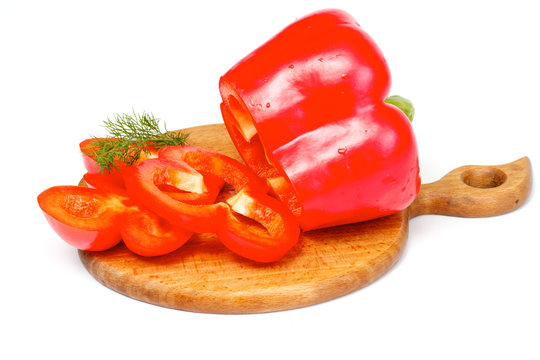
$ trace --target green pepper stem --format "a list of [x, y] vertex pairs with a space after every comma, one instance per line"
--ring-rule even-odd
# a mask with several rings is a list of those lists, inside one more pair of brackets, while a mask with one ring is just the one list
[[414, 106], [411, 101], [398, 95], [393, 95], [388, 97], [384, 100], [384, 101], [389, 104], [393, 105], [399, 108], [408, 118], [412, 123], [413, 120], [415, 111]]

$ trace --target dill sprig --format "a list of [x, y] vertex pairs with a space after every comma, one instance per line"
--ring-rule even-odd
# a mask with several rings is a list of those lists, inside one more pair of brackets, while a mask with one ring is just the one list
[[164, 122], [164, 131], [161, 131], [159, 125], [160, 119], [156, 118], [152, 113], [143, 112], [137, 115], [134, 110], [132, 114], [114, 114], [112, 119], [107, 118], [103, 123], [103, 127], [108, 131], [109, 135], [105, 138], [93, 137], [93, 141], [90, 147], [88, 155], [94, 159], [102, 173], [109, 172], [117, 170], [120, 164], [125, 165], [132, 166], [137, 163], [142, 154], [149, 155], [151, 151], [150, 146], [157, 149], [172, 145], [184, 145], [189, 134], [181, 131], [168, 131]]

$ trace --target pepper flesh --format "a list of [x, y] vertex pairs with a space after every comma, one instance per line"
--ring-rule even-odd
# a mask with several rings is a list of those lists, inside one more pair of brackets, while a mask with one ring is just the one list
[[303, 229], [307, 230], [367, 220], [387, 215], [404, 209], [414, 200], [420, 185], [417, 148], [412, 128], [406, 116], [397, 107], [383, 103], [390, 87], [390, 73], [384, 57], [373, 41], [350, 15], [340, 10], [325, 10], [306, 17], [292, 24], [232, 67], [220, 80], [223, 118], [235, 145], [245, 162], [260, 175], [267, 173], [283, 177], [294, 193], [300, 208], [298, 218]]

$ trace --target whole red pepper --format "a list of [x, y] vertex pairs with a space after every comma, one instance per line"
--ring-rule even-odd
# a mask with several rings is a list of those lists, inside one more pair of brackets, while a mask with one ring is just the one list
[[353, 17], [341, 10], [327, 10], [310, 15], [295, 22], [232, 67], [220, 80], [220, 92], [223, 100], [222, 113], [232, 139], [245, 162], [263, 177], [284, 177], [290, 196], [284, 195], [292, 211], [297, 213], [302, 228], [306, 230], [366, 220], [390, 214], [406, 208], [415, 198], [420, 184], [416, 141], [409, 120], [398, 108], [384, 102], [390, 87], [390, 73], [384, 57], [374, 42], [360, 27]]

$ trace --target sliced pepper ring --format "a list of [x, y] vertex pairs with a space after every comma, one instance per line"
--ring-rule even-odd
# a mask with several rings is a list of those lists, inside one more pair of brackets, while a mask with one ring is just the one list
[[189, 146], [172, 146], [160, 150], [159, 158], [178, 159], [184, 161], [198, 171], [206, 171], [220, 177], [235, 188], [237, 193], [226, 201], [230, 207], [224, 214], [223, 225], [216, 234], [222, 243], [232, 251], [246, 258], [261, 262], [273, 262], [283, 257], [298, 240], [300, 232], [298, 222], [287, 207], [275, 199], [265, 194], [270, 188], [247, 167], [239, 162], [222, 154]]
[[134, 167], [127, 169], [123, 172], [127, 191], [135, 203], [149, 209], [170, 222], [194, 232], [216, 232], [220, 224], [215, 220], [221, 218], [220, 213], [227, 210], [227, 206], [222, 203], [206, 205], [196, 205], [184, 203], [173, 198], [157, 186], [164, 184], [174, 186], [182, 190], [200, 193], [206, 191], [202, 175], [183, 162], [159, 158], [146, 160]]
[[[300, 233], [299, 225], [294, 217], [286, 207], [277, 200], [267, 195], [253, 193], [248, 190], [243, 190], [227, 200], [231, 210], [227, 212], [223, 226], [217, 234], [218, 238], [227, 248], [241, 256], [259, 262], [272, 262], [280, 259], [297, 243]], [[256, 225], [254, 221], [261, 225]]]
[[[172, 146], [160, 150], [159, 158], [145, 161], [125, 174], [125, 180], [129, 194], [143, 205], [172, 222], [195, 232], [214, 232], [227, 248], [244, 257], [261, 262], [269, 262], [279, 260], [298, 240], [300, 231], [297, 221], [287, 208], [277, 200], [267, 195], [268, 188], [266, 184], [242, 163], [224, 155], [190, 146]], [[174, 202], [155, 185], [154, 179], [168, 176], [174, 171], [184, 171], [188, 168], [216, 176], [235, 188], [236, 194], [229, 198], [226, 203], [222, 202], [210, 205], [191, 205]]]
[[268, 191], [267, 185], [255, 174], [249, 168], [238, 161], [225, 155], [215, 152], [198, 148], [193, 146], [185, 146], [177, 145], [163, 148], [159, 151], [159, 158], [185, 162], [189, 166], [199, 172], [215, 175], [231, 185], [238, 191], [243, 188], [247, 187], [254, 191], [264, 193]]

